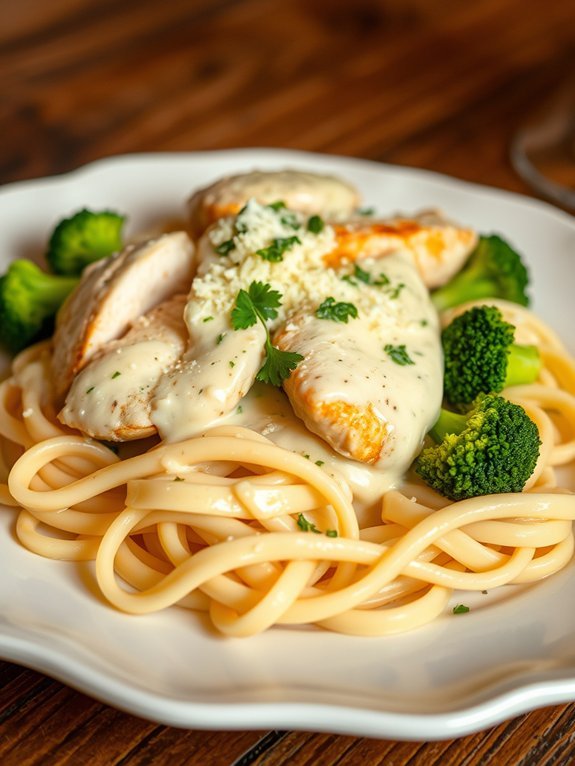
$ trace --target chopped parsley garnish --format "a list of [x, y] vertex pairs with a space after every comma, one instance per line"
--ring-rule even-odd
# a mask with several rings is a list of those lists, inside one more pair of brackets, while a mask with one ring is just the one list
[[461, 614], [466, 613], [470, 611], [469, 607], [462, 604], [457, 604], [453, 609], [453, 614]]
[[320, 467], [324, 465], [325, 463], [325, 461], [321, 460], [316, 460], [314, 464]]
[[355, 286], [357, 286], [358, 281], [368, 285], [379, 286], [386, 286], [390, 284], [390, 280], [382, 271], [375, 280], [371, 273], [361, 268], [359, 265], [355, 264], [353, 274], [343, 276], [342, 280], [346, 281]]
[[292, 211], [287, 211], [282, 215], [280, 216], [280, 220], [283, 225], [294, 230], [300, 229], [300, 224], [297, 219], [296, 215]]
[[314, 234], [318, 234], [322, 232], [325, 228], [325, 224], [322, 218], [318, 215], [313, 215], [308, 219], [307, 224], [307, 230]]
[[375, 208], [373, 207], [365, 207], [357, 209], [357, 214], [361, 216], [373, 216], [375, 213]]
[[114, 379], [120, 376], [121, 374], [121, 372], [119, 371], [115, 371], [111, 377], [111, 379]]
[[292, 247], [297, 244], [301, 244], [300, 238], [294, 235], [294, 236], [282, 238], [274, 238], [270, 246], [256, 250], [256, 254], [261, 256], [262, 258], [271, 262], [279, 262], [283, 260], [283, 254]]
[[[321, 530], [317, 529], [317, 527], [313, 523], [309, 521], [300, 512], [297, 519], [297, 525], [302, 531], [307, 532], [311, 532], [317, 534], [322, 534]], [[325, 531], [325, 536], [333, 538], [338, 537], [338, 532], [334, 529], [329, 529]]]
[[248, 231], [248, 227], [246, 222], [244, 219], [244, 214], [247, 210], [248, 207], [247, 202], [240, 210], [237, 215], [234, 224], [234, 230], [236, 234], [240, 234], [244, 233]]
[[255, 378], [259, 381], [278, 386], [283, 382], [304, 358], [301, 354], [293, 352], [282, 351], [272, 345], [266, 321], [277, 317], [278, 313], [277, 309], [281, 304], [281, 293], [271, 288], [269, 284], [255, 281], [250, 284], [248, 291], [241, 289], [238, 293], [231, 317], [234, 330], [246, 329], [254, 325], [259, 320], [264, 327], [266, 334], [265, 346], [266, 360]]
[[406, 287], [404, 283], [398, 283], [395, 287], [391, 288], [387, 291], [387, 293], [390, 299], [397, 299], [399, 296], [402, 289]]
[[216, 343], [216, 345], [219, 345], [223, 340], [226, 334], [227, 333], [220, 333], [217, 338]]
[[300, 513], [297, 519], [297, 525], [302, 531], [307, 532], [312, 532], [317, 534], [321, 534], [321, 531], [317, 529], [314, 523], [308, 521], [303, 515], [304, 514]]
[[203, 323], [205, 323], [213, 320], [215, 318], [212, 316], [208, 316], [202, 319]]
[[343, 323], [347, 323], [350, 318], [358, 318], [358, 310], [354, 304], [345, 302], [336, 302], [333, 297], [327, 297], [314, 312], [317, 318], [329, 320]]
[[295, 214], [292, 211], [286, 210], [286, 205], [284, 201], [279, 200], [265, 206], [277, 212], [284, 210], [286, 211], [280, 217], [281, 223], [285, 226], [296, 230], [300, 228], [300, 225]]
[[235, 366], [235, 362], [233, 360], [229, 360], [229, 362], [228, 363], [230, 368], [236, 367]]
[[177, 476], [172, 480], [175, 482], [181, 482], [185, 480], [181, 477]]
[[237, 414], [241, 414], [243, 413], [243, 409], [242, 405], [238, 405], [236, 411]]
[[387, 344], [384, 348], [385, 351], [394, 363], [403, 366], [416, 364], [410, 357], [404, 344], [395, 346], [391, 344]]
[[227, 256], [231, 251], [235, 249], [236, 245], [233, 239], [228, 240], [223, 242], [215, 248], [216, 253], [222, 256]]
[[94, 390], [95, 386], [92, 386], [88, 388], [85, 393], [88, 394], [92, 392]]

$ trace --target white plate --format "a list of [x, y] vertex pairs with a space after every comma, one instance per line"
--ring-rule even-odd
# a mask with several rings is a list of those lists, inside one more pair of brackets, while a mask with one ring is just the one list
[[[464, 599], [474, 607], [467, 615], [455, 616], [449, 613], [432, 624], [408, 634], [386, 638], [353, 638], [312, 629], [273, 629], [249, 640], [216, 637], [198, 615], [174, 608], [151, 616], [126, 616], [111, 609], [94, 594], [87, 568], [45, 560], [22, 549], [13, 538], [13, 512], [0, 514], [0, 652], [3, 657], [42, 671], [116, 707], [166, 724], [197, 728], [289, 728], [403, 739], [428, 740], [461, 736], [534, 708], [575, 699], [575, 609], [575, 571], [572, 567], [528, 589], [508, 588], [495, 600], [490, 595]], [[507, 237], [528, 257], [535, 286], [535, 308], [573, 345], [573, 268], [575, 264], [575, 227], [573, 219], [543, 203], [419, 171], [342, 158], [273, 150], [243, 150], [198, 154], [133, 155], [102, 161], [61, 177], [22, 182], [0, 189], [0, 226], [2, 269], [10, 258], [41, 254], [49, 231], [57, 220], [82, 206], [117, 208], [129, 214], [131, 232], [183, 213], [183, 204], [191, 190], [225, 174], [257, 168], [276, 169], [288, 166], [338, 173], [355, 182], [378, 212], [409, 211], [431, 206], [442, 207], [452, 218]]]

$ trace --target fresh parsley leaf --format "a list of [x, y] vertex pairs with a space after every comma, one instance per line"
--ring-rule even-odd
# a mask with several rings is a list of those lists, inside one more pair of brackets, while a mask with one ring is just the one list
[[213, 320], [215, 318], [212, 316], [208, 316], [202, 319], [203, 323], [206, 323]]
[[216, 343], [216, 345], [219, 345], [223, 340], [226, 334], [227, 333], [220, 333], [217, 338]]
[[453, 609], [453, 614], [461, 614], [466, 613], [470, 611], [469, 607], [462, 604], [457, 604]]
[[327, 297], [314, 312], [317, 318], [329, 320], [343, 323], [347, 323], [350, 318], [358, 318], [358, 310], [354, 304], [345, 302], [336, 302], [333, 297]]
[[356, 211], [358, 215], [363, 216], [373, 216], [375, 213], [375, 208], [373, 207], [362, 207], [364, 208], [360, 208]]
[[231, 251], [235, 249], [236, 245], [233, 239], [228, 240], [223, 242], [215, 248], [216, 253], [221, 256], [227, 256]]
[[287, 207], [283, 200], [278, 200], [274, 202], [267, 205], [268, 208], [270, 208], [275, 211], [278, 211]]
[[327, 537], [335, 538], [338, 537], [338, 533], [337, 530], [333, 529], [327, 529], [325, 533]]
[[232, 325], [235, 330], [246, 329], [256, 324], [258, 320], [258, 315], [253, 301], [248, 292], [241, 288], [236, 298], [236, 303], [231, 314]]
[[295, 352], [282, 351], [273, 346], [270, 341], [268, 332], [265, 345], [266, 353], [266, 360], [256, 376], [256, 380], [276, 386], [280, 386], [284, 380], [288, 378], [291, 373], [304, 358], [303, 356]]
[[294, 235], [294, 236], [282, 238], [274, 238], [271, 244], [267, 247], [256, 250], [256, 254], [260, 255], [262, 258], [271, 262], [279, 262], [283, 260], [283, 254], [292, 247], [297, 244], [301, 244], [300, 238]]
[[120, 376], [121, 374], [121, 372], [120, 371], [116, 371], [112, 374], [111, 379], [114, 379]]
[[298, 513], [297, 524], [300, 529], [305, 532], [312, 532], [317, 534], [321, 534], [321, 531], [317, 529], [314, 523], [308, 521], [303, 515], [302, 513]]
[[281, 294], [268, 284], [254, 281], [250, 285], [247, 291], [241, 289], [236, 299], [236, 304], [231, 313], [232, 324], [234, 330], [245, 329], [252, 326], [259, 320], [263, 325], [266, 332], [265, 348], [266, 352], [266, 360], [255, 378], [259, 381], [278, 386], [283, 382], [303, 359], [299, 353], [282, 351], [272, 345], [266, 321], [277, 317], [278, 313], [277, 309], [281, 304]]
[[387, 344], [384, 349], [393, 362], [401, 366], [416, 364], [410, 357], [404, 344], [395, 346], [391, 344]]
[[91, 393], [94, 390], [95, 386], [91, 386], [84, 392], [87, 394]]
[[308, 219], [307, 224], [307, 230], [314, 234], [318, 234], [322, 232], [325, 228], [325, 224], [322, 218], [318, 215], [313, 215]]

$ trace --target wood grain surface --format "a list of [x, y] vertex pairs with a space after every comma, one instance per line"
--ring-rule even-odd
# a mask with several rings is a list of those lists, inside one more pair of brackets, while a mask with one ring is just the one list
[[[508, 159], [511, 136], [575, 65], [575, 3], [571, 0], [347, 0], [65, 0], [0, 0], [0, 183], [64, 172], [92, 160], [120, 153], [272, 146], [341, 154], [431, 169], [454, 176], [525, 193], [532, 193], [514, 173]], [[487, 731], [453, 741], [411, 743], [297, 732], [240, 732], [188, 731], [157, 725], [114, 710], [37, 673], [0, 662], [0, 765], [105, 764], [238, 765], [384, 764], [388, 766], [469, 766], [477, 764], [554, 766], [575, 762], [575, 704], [534, 711]]]

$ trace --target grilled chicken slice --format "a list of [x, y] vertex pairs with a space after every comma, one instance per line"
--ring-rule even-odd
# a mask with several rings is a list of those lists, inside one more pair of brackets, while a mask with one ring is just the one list
[[234, 215], [252, 198], [263, 204], [271, 204], [282, 200], [288, 208], [310, 215], [321, 214], [328, 219], [344, 219], [350, 217], [360, 204], [359, 192], [348, 182], [333, 176], [293, 170], [284, 170], [273, 172], [256, 171], [222, 179], [207, 187], [196, 192], [190, 199], [188, 204], [190, 225], [193, 236], [198, 237], [214, 222], [221, 218]]
[[469, 228], [461, 227], [448, 221], [438, 211], [423, 211], [411, 217], [397, 217], [380, 221], [363, 219], [334, 225], [337, 245], [324, 259], [326, 264], [336, 268], [344, 263], [372, 257], [380, 258], [394, 252], [406, 252], [410, 254], [426, 286], [431, 290], [449, 281], [460, 269], [477, 243], [477, 233]]
[[355, 460], [402, 473], [420, 449], [424, 436], [437, 418], [442, 398], [442, 361], [437, 317], [425, 288], [408, 254], [395, 252], [384, 260], [372, 259], [361, 262], [369, 282], [356, 282], [354, 304], [359, 315], [344, 323], [318, 317], [316, 312], [299, 312], [289, 318], [274, 334], [273, 343], [283, 351], [295, 351], [305, 357], [283, 384], [294, 411], [304, 422], [307, 428], [330, 444], [338, 453]]
[[93, 264], [84, 271], [80, 284], [68, 298], [58, 313], [54, 338], [53, 374], [57, 396], [64, 396], [74, 377], [103, 346], [126, 332], [132, 322], [158, 304], [177, 293], [187, 292], [194, 270], [194, 247], [186, 232], [173, 232], [137, 245], [130, 245], [121, 253]]
[[183, 318], [186, 296], [178, 295], [162, 303], [147, 314], [139, 318], [121, 339], [109, 342], [94, 355], [91, 360], [75, 378], [59, 416], [60, 421], [95, 438], [113, 441], [126, 441], [147, 437], [157, 432], [150, 418], [150, 402], [159, 380], [181, 357], [187, 345], [188, 335]]

